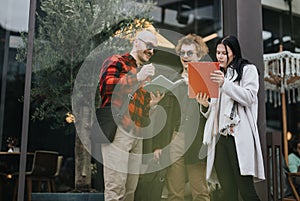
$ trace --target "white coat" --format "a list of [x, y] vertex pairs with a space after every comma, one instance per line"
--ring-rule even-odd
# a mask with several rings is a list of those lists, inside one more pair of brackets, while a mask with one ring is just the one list
[[[220, 89], [220, 92], [225, 94], [238, 103], [237, 113], [240, 117], [240, 121], [236, 128], [234, 136], [238, 160], [241, 175], [251, 175], [259, 179], [265, 179], [265, 174], [260, 141], [257, 124], [258, 102], [257, 94], [259, 89], [259, 77], [255, 65], [248, 65], [244, 66], [242, 79], [239, 84], [235, 83], [231, 80], [226, 78], [223, 85]], [[205, 113], [201, 111], [203, 115], [207, 118], [204, 135], [204, 144], [208, 144], [207, 166], [207, 170], [206, 174], [207, 180], [213, 181], [212, 173], [215, 155], [215, 145], [217, 141], [218, 126], [216, 125], [218, 121], [217, 115], [218, 113], [218, 98], [210, 102], [208, 110]]]

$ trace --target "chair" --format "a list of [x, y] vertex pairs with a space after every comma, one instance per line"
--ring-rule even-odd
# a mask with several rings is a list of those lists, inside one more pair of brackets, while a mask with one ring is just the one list
[[[33, 161], [32, 167], [31, 171], [25, 173], [25, 178], [27, 187], [27, 191], [28, 201], [31, 201], [31, 198], [33, 183], [36, 182], [38, 183], [38, 192], [42, 191], [41, 190], [41, 186], [42, 182], [46, 183], [48, 192], [55, 192], [54, 183], [54, 179], [57, 172], [58, 166], [58, 154], [57, 152], [47, 151], [42, 151], [38, 150], [40, 151], [35, 151]], [[14, 199], [12, 200], [16, 201], [18, 184], [18, 173], [13, 174], [13, 175], [16, 179], [14, 191]]]
[[57, 161], [57, 168], [55, 173], [52, 179], [51, 178], [51, 183], [52, 191], [55, 192], [56, 192], [55, 183], [55, 181], [54, 181], [56, 177], [60, 176], [59, 175], [63, 160], [63, 156], [58, 156]]
[[294, 198], [284, 198], [284, 201], [300, 201], [300, 197], [297, 191], [297, 189], [295, 185], [295, 181], [297, 178], [300, 179], [300, 172], [293, 173], [289, 172], [286, 173], [288, 181], [288, 182], [291, 188], [292, 192]]

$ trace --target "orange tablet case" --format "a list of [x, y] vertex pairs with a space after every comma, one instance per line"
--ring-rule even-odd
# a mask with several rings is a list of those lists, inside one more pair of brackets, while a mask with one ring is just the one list
[[211, 98], [217, 98], [219, 94], [219, 87], [217, 83], [211, 81], [210, 76], [210, 75], [214, 70], [218, 70], [220, 69], [219, 64], [219, 62], [189, 62], [188, 65], [188, 75], [189, 79], [188, 89], [189, 97], [191, 98], [195, 98], [197, 93], [201, 92], [205, 93]]

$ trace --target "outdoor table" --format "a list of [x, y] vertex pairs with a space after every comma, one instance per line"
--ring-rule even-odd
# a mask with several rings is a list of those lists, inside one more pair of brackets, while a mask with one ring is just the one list
[[[18, 172], [19, 170], [19, 166], [21, 153], [19, 152], [0, 152], [0, 201], [11, 200], [12, 200], [13, 188], [12, 174]], [[34, 153], [28, 151], [27, 155], [27, 159], [26, 163], [27, 163], [26, 167], [26, 171], [27, 171], [31, 170], [33, 161]]]

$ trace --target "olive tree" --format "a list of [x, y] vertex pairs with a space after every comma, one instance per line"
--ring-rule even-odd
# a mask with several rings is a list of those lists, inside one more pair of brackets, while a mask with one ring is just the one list
[[[108, 40], [117, 32], [138, 28], [138, 26], [131, 26], [135, 23], [142, 27], [144, 21], [143, 18], [147, 18], [154, 3], [150, 0], [138, 3], [134, 0], [41, 0], [40, 5], [41, 12], [37, 12], [37, 28], [34, 42], [33, 69], [33, 82], [31, 92], [31, 104], [34, 109], [31, 116], [33, 120], [51, 120], [51, 128], [64, 128], [69, 127], [77, 121], [84, 121], [88, 123], [80, 129], [76, 129], [75, 150], [75, 189], [79, 191], [91, 190], [91, 157], [82, 142], [78, 136], [78, 132], [88, 132], [92, 122], [89, 119], [92, 114], [79, 115], [77, 116], [72, 114], [72, 102], [71, 97], [76, 76], [83, 62], [94, 49], [99, 45]], [[19, 59], [26, 54], [26, 49], [20, 49]], [[113, 48], [126, 48], [126, 46], [121, 46]], [[83, 114], [87, 111], [83, 106]]]

